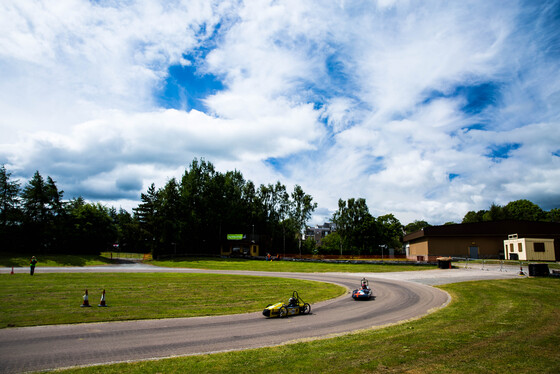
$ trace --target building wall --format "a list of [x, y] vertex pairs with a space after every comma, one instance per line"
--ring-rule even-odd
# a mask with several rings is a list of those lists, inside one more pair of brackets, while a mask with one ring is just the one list
[[429, 255], [463, 257], [470, 257], [475, 258], [471, 252], [471, 247], [477, 248], [476, 253], [476, 257], [481, 258], [499, 258], [502, 253], [502, 238], [498, 237], [492, 237], [475, 236], [471, 237], [437, 237], [429, 238]]
[[432, 237], [430, 238], [423, 238], [410, 242], [409, 253], [409, 257], [421, 256], [440, 257], [444, 256], [459, 257], [475, 257], [471, 255], [471, 247], [476, 247], [476, 258], [499, 258], [503, 253], [502, 244], [503, 246], [502, 238], [496, 237]]
[[415, 257], [418, 256], [427, 256], [428, 254], [428, 241], [425, 239], [412, 243], [410, 243], [409, 250], [409, 256]]
[[[541, 261], [555, 261], [554, 239], [524, 238], [526, 239], [528, 260]], [[543, 252], [535, 252], [534, 248], [534, 244], [538, 242], [544, 243], [545, 251]]]

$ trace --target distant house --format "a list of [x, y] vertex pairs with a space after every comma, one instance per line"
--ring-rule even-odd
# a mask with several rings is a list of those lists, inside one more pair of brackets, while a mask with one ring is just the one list
[[317, 225], [313, 227], [308, 226], [305, 231], [304, 240], [310, 237], [312, 237], [319, 246], [323, 238], [330, 234], [331, 232], [335, 231], [335, 225], [332, 223], [325, 223], [322, 225]]
[[509, 220], [503, 221], [484, 222], [425, 227], [424, 229], [404, 236], [405, 249], [408, 258], [418, 261], [432, 261], [443, 256], [477, 258], [507, 258], [504, 249], [504, 241], [508, 239], [509, 235], [517, 234], [518, 238], [524, 238], [528, 241], [532, 238], [552, 240], [549, 245], [554, 256], [551, 260], [560, 261], [560, 223]]

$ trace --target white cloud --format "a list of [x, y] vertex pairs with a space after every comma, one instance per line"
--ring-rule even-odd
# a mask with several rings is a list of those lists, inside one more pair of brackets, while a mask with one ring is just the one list
[[[128, 208], [152, 182], [161, 187], [170, 177], [179, 177], [194, 157], [203, 157], [223, 171], [237, 169], [257, 184], [281, 181], [288, 186], [299, 184], [319, 202], [318, 220], [336, 209], [338, 198], [365, 197], [374, 215], [393, 213], [405, 223], [421, 218], [433, 223], [460, 221], [466, 212], [522, 198], [559, 206], [560, 134], [560, 78], [557, 52], [552, 48], [560, 36], [557, 20], [549, 16], [558, 5], [517, 2], [504, 5], [476, 0], [450, 3], [381, 0], [372, 2], [252, 1], [180, 1], [163, 5], [156, 1], [110, 3], [71, 0], [52, 2], [3, 2], [0, 6], [0, 132], [0, 161], [27, 179], [36, 170], [53, 177], [67, 193], [82, 194]], [[205, 98], [206, 112], [162, 108], [159, 97], [171, 66], [196, 67], [198, 73], [209, 73], [221, 80], [225, 88]], [[489, 83], [491, 90], [485, 104], [469, 112], [471, 88]], [[518, 144], [506, 156], [493, 159], [487, 155], [500, 144]], [[268, 159], [278, 159], [278, 170]]]

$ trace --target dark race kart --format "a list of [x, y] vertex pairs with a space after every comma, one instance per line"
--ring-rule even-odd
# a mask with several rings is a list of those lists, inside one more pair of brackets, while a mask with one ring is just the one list
[[309, 314], [311, 310], [311, 306], [300, 298], [297, 291], [293, 291], [292, 297], [289, 300], [287, 304], [281, 302], [274, 304], [269, 304], [262, 312], [264, 316], [269, 317], [278, 317], [282, 318], [293, 315], [305, 314]]
[[369, 287], [369, 283], [367, 279], [363, 278], [362, 279], [360, 288], [352, 291], [352, 298], [355, 300], [368, 300], [373, 296], [371, 288]]

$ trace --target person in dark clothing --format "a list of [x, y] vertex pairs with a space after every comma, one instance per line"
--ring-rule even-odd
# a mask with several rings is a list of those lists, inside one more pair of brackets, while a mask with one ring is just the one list
[[36, 267], [37, 262], [38, 262], [35, 256], [34, 255], [31, 259], [30, 264], [30, 275], [34, 275], [35, 265]]

